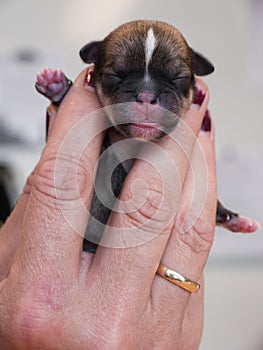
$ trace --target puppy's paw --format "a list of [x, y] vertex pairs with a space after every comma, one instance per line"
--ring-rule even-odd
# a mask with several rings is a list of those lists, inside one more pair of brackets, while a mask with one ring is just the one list
[[65, 75], [61, 70], [57, 69], [53, 70], [49, 68], [45, 68], [42, 72], [37, 74], [37, 80], [35, 84], [36, 90], [43, 95], [49, 99], [52, 103], [56, 104], [60, 103], [72, 84], [72, 83]]
[[224, 207], [222, 203], [218, 200], [217, 205], [216, 222], [218, 226], [221, 226], [233, 232], [250, 233], [254, 232], [258, 229], [260, 228], [260, 224], [258, 222], [244, 216], [242, 216]]
[[232, 218], [228, 221], [223, 224], [224, 227], [233, 232], [249, 233], [253, 233], [254, 232], [258, 229], [260, 228], [260, 224], [257, 222], [251, 219], [244, 216], [239, 215], [237, 216]]

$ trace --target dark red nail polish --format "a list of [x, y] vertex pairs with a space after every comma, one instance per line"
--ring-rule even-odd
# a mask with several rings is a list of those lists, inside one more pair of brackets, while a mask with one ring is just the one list
[[196, 89], [193, 99], [192, 103], [195, 104], [197, 104], [201, 106], [201, 104], [202, 104], [205, 97], [205, 95], [202, 90], [200, 90], [196, 88]]
[[210, 132], [211, 130], [211, 119], [210, 114], [208, 110], [206, 110], [202, 123], [201, 130], [205, 132]]

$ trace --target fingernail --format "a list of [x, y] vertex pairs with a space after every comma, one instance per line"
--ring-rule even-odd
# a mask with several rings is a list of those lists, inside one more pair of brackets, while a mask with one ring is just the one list
[[[206, 96], [206, 92], [205, 94], [201, 89], [196, 88], [191, 107], [193, 109], [199, 109], [203, 102]], [[210, 114], [208, 110], [206, 110], [202, 123], [200, 131], [201, 134], [209, 134], [211, 133], [212, 123]]]
[[201, 131], [206, 132], [211, 132], [211, 126], [212, 124], [210, 114], [208, 110], [206, 110], [202, 123], [201, 127]]
[[200, 89], [196, 88], [195, 91], [191, 106], [189, 107], [194, 110], [199, 110], [201, 105], [202, 105], [203, 102], [206, 95], [206, 93], [205, 93]]
[[201, 106], [203, 102], [206, 95], [201, 89], [196, 88], [192, 103]]

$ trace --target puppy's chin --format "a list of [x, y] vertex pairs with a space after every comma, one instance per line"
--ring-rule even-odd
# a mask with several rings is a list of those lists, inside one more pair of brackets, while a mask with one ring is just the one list
[[127, 102], [114, 104], [113, 102], [108, 99], [102, 102], [107, 104], [104, 109], [109, 118], [111, 125], [125, 138], [133, 138], [156, 141], [173, 130], [177, 124], [179, 118], [172, 112], [164, 108], [157, 104], [153, 105], [149, 104], [142, 104], [135, 102]]
[[163, 131], [160, 125], [152, 123], [130, 123], [128, 124], [124, 124], [116, 126], [115, 127], [115, 128], [123, 137], [128, 138], [134, 138], [139, 139], [143, 141], [157, 141], [161, 138], [167, 134], [167, 133]]

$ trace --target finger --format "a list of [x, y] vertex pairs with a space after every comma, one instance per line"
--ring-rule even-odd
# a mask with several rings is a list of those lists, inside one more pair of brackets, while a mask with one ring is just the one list
[[0, 234], [0, 280], [4, 279], [8, 274], [18, 247], [19, 247], [21, 238], [21, 228], [23, 223], [25, 211], [26, 211], [29, 196], [31, 191], [32, 183], [34, 175], [34, 170], [28, 178], [24, 187], [22, 193], [19, 197], [10, 215], [3, 226], [1, 227]]
[[5, 223], [1, 228], [0, 233], [0, 281], [2, 281], [8, 274], [13, 261], [14, 256], [20, 243], [21, 233], [20, 227], [21, 228], [27, 203], [27, 194], [22, 194], [19, 199], [16, 206], [9, 217]]
[[58, 107], [57, 107], [52, 104], [51, 104], [47, 107], [46, 116], [46, 139], [47, 139], [50, 133], [53, 128], [56, 118], [58, 110]]
[[[153, 278], [169, 237], [173, 224], [174, 215], [178, 205], [180, 182], [184, 177], [189, 165], [189, 158], [196, 140], [208, 102], [208, 97], [206, 97], [200, 109], [191, 108], [186, 115], [182, 124], [177, 126], [172, 135], [166, 137], [157, 144], [146, 145], [143, 149], [126, 179], [120, 197], [120, 201], [113, 210], [117, 211], [111, 216], [101, 241], [101, 245], [98, 249], [93, 262], [93, 269], [102, 269], [106, 276], [105, 283], [111, 283], [108, 279], [112, 275], [117, 276], [117, 280], [124, 289], [134, 288], [137, 292], [133, 294], [137, 298], [139, 292], [148, 298]], [[141, 285], [148, 285], [149, 289], [141, 290]], [[207, 92], [207, 87], [201, 82], [202, 89]], [[113, 249], [117, 247], [130, 249]], [[179, 184], [177, 187], [177, 179]]]
[[[33, 183], [34, 171], [33, 171], [28, 178], [25, 186], [22, 193], [18, 199], [15, 206], [10, 215], [4, 226], [0, 229], [0, 280], [4, 279], [8, 274], [13, 261], [13, 258], [20, 243], [21, 234], [21, 230], [29, 196], [31, 192], [31, 188]], [[55, 120], [57, 113], [58, 108], [51, 104], [48, 106], [46, 116], [46, 136], [52, 130]]]
[[77, 269], [79, 264], [79, 258], [82, 248], [83, 235], [87, 224], [88, 214], [86, 207], [90, 204], [92, 192], [93, 178], [93, 173], [100, 149], [102, 140], [103, 118], [99, 118], [100, 114], [91, 114], [101, 107], [95, 94], [87, 90], [85, 84], [85, 72], [82, 72], [73, 85], [60, 106], [52, 128], [49, 133], [48, 141], [35, 172], [34, 183], [27, 206], [27, 210], [23, 225], [23, 246], [20, 250], [20, 259], [33, 265], [42, 266], [44, 258], [47, 265], [55, 268], [69, 266]]
[[[215, 225], [216, 207], [216, 175], [215, 162], [214, 139], [214, 133], [212, 129], [212, 132], [200, 132], [198, 136], [198, 142], [195, 146], [195, 150], [192, 155], [191, 161], [192, 171], [189, 172], [184, 185], [179, 209], [177, 213], [174, 227], [165, 251], [162, 258], [162, 263], [186, 277], [194, 281], [198, 281], [203, 271], [213, 241]], [[186, 307], [190, 294], [181, 288], [174, 285], [157, 275], [153, 285], [153, 297], [157, 304], [162, 303], [162, 299], [164, 295], [173, 303], [178, 304], [178, 315], [182, 315], [182, 310]], [[200, 146], [204, 156], [205, 164], [204, 164], [200, 154], [197, 150]], [[207, 167], [207, 175], [203, 178], [202, 166]], [[201, 186], [201, 192], [199, 186], [202, 180], [206, 186]]]
[[[204, 287], [197, 294], [193, 294], [189, 296], [189, 301], [187, 305], [183, 319], [181, 338], [182, 339], [181, 344], [188, 344], [188, 349], [198, 349], [201, 339], [203, 329], [204, 321]], [[201, 286], [204, 286], [204, 279], [203, 274], [200, 279]]]

